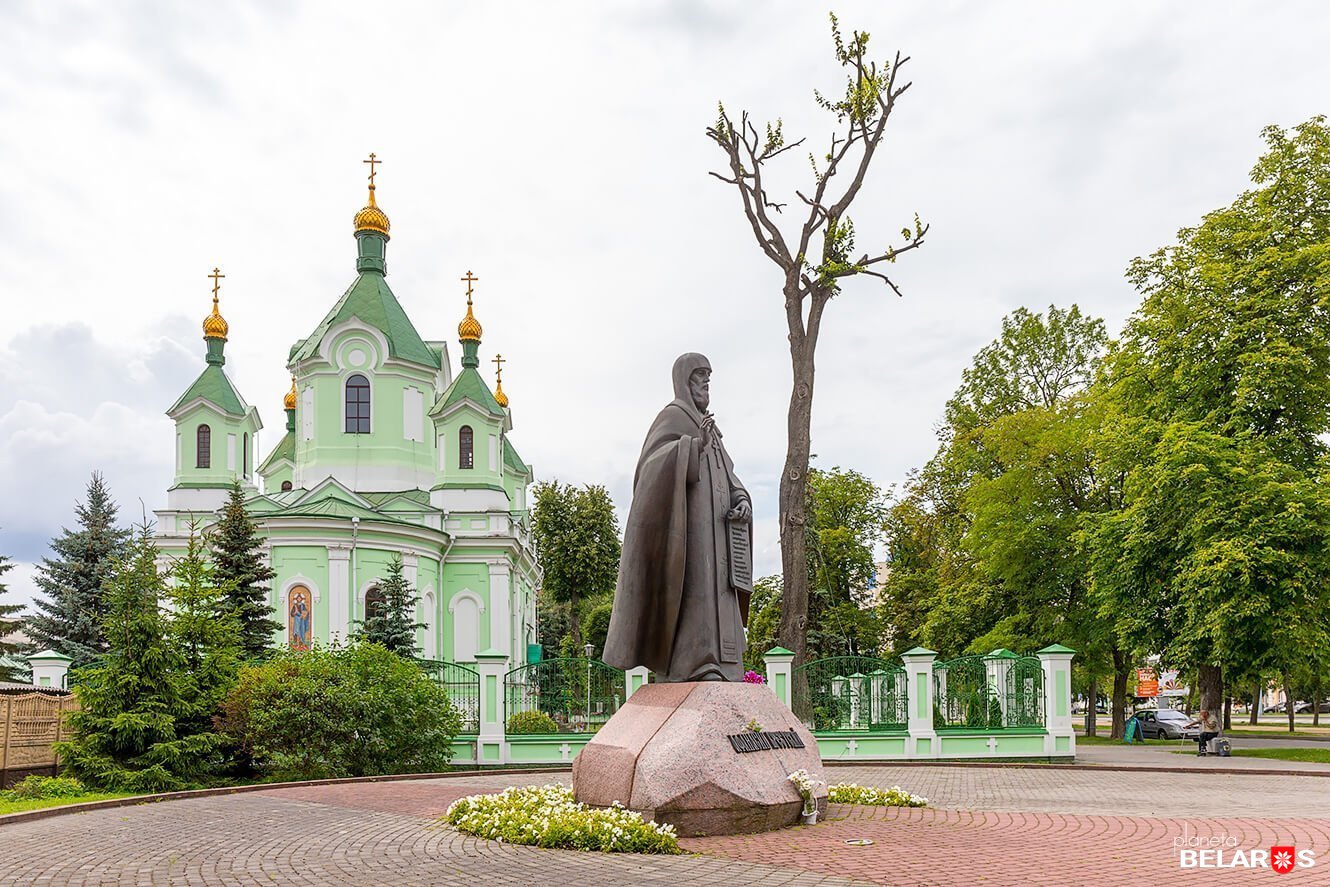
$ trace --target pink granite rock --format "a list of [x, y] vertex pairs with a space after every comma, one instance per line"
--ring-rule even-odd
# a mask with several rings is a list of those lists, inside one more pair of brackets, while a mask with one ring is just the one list
[[[798, 821], [803, 802], [786, 776], [801, 767], [822, 783], [817, 794], [819, 811], [826, 809], [825, 778], [814, 738], [768, 686], [733, 682], [644, 684], [595, 736], [573, 762], [573, 784], [576, 800], [596, 806], [608, 806], [616, 801], [655, 820], [674, 824], [680, 835], [718, 835], [757, 832], [788, 826]], [[803, 742], [803, 748], [767, 748], [743, 753], [736, 751], [728, 736], [747, 734], [746, 725], [754, 721], [766, 732], [794, 731]]]

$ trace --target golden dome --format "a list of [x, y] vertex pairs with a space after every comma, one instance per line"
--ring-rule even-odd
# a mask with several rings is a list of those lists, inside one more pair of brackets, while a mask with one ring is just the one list
[[203, 320], [203, 332], [205, 338], [218, 338], [223, 340], [227, 339], [229, 328], [227, 321], [219, 314], [218, 295], [214, 291], [212, 313]]
[[473, 341], [480, 342], [483, 330], [480, 324], [473, 314], [471, 298], [468, 297], [467, 313], [465, 317], [459, 325], [458, 329], [459, 339], [462, 341]]
[[284, 397], [283, 404], [285, 410], [292, 410], [296, 409], [297, 401], [297, 390], [295, 377], [293, 374], [291, 388]]
[[501, 380], [499, 380], [496, 385], [496, 389], [494, 393], [495, 401], [502, 407], [506, 409], [509, 405], [509, 400], [502, 388]]
[[386, 236], [389, 234], [390, 224], [388, 217], [377, 205], [375, 195], [375, 186], [370, 183], [368, 204], [355, 215], [354, 220], [355, 232], [372, 231]]

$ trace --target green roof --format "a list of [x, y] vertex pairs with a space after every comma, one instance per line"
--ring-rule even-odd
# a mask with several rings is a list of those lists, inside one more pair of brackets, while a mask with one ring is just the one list
[[501, 418], [504, 416], [504, 412], [481, 376], [474, 368], [466, 367], [458, 374], [445, 392], [440, 396], [431, 410], [431, 414], [440, 412], [465, 399], [472, 401], [483, 410]]
[[409, 522], [386, 516], [380, 513], [340, 499], [328, 498], [312, 502], [299, 504], [267, 514], [266, 518], [303, 517], [326, 517], [346, 519], [355, 518], [380, 522], [416, 525]]
[[282, 459], [286, 459], [295, 463], [295, 453], [296, 441], [294, 432], [288, 430], [282, 439], [258, 468], [259, 473], [264, 473], [270, 464]]
[[1041, 649], [1036, 653], [1076, 653], [1077, 651], [1063, 645], [1057, 644], [1053, 644]]
[[520, 457], [506, 436], [503, 439], [503, 461], [506, 467], [510, 468], [515, 474], [526, 475], [530, 474], [530, 470]]
[[327, 332], [332, 328], [354, 317], [383, 333], [388, 343], [390, 356], [435, 368], [441, 367], [439, 354], [423, 341], [383, 277], [375, 272], [362, 272], [311, 335], [291, 351], [291, 361], [304, 360], [314, 355]]
[[195, 381], [177, 401], [167, 410], [168, 416], [185, 404], [197, 398], [201, 398], [218, 407], [223, 413], [242, 418], [247, 412], [247, 406], [237, 392], [232, 382], [220, 366], [209, 363]]

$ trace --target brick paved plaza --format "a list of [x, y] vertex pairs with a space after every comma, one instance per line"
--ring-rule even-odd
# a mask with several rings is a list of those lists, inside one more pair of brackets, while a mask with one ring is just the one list
[[[1268, 870], [1180, 870], [1173, 840], [1183, 834], [1234, 835], [1243, 850], [1286, 843], [1317, 851], [1319, 865], [1283, 876], [1279, 884], [1330, 884], [1330, 779], [1314, 776], [1135, 772], [1077, 769], [859, 766], [831, 768], [830, 778], [881, 786], [900, 785], [930, 798], [930, 808], [909, 810], [834, 806], [826, 824], [755, 836], [684, 840], [688, 855], [669, 857], [585, 854], [501, 845], [464, 836], [435, 821], [454, 798], [519, 782], [567, 781], [567, 775], [497, 776], [276, 789], [88, 812], [0, 826], [0, 884], [485, 884], [668, 885], [709, 884], [820, 885], [869, 883], [886, 884], [988, 885], [1156, 883], [1174, 878], [1196, 884], [1259, 883], [1277, 877]], [[875, 843], [852, 847], [844, 842], [862, 837]]]

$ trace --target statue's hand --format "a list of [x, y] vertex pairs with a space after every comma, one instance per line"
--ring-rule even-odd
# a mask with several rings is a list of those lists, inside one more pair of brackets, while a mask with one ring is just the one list
[[735, 507], [731, 509], [727, 515], [728, 519], [735, 520], [746, 521], [751, 519], [751, 506], [747, 500], [742, 500]]
[[715, 421], [714, 417], [710, 414], [706, 414], [701, 423], [701, 443], [703, 447], [708, 446], [713, 436]]

